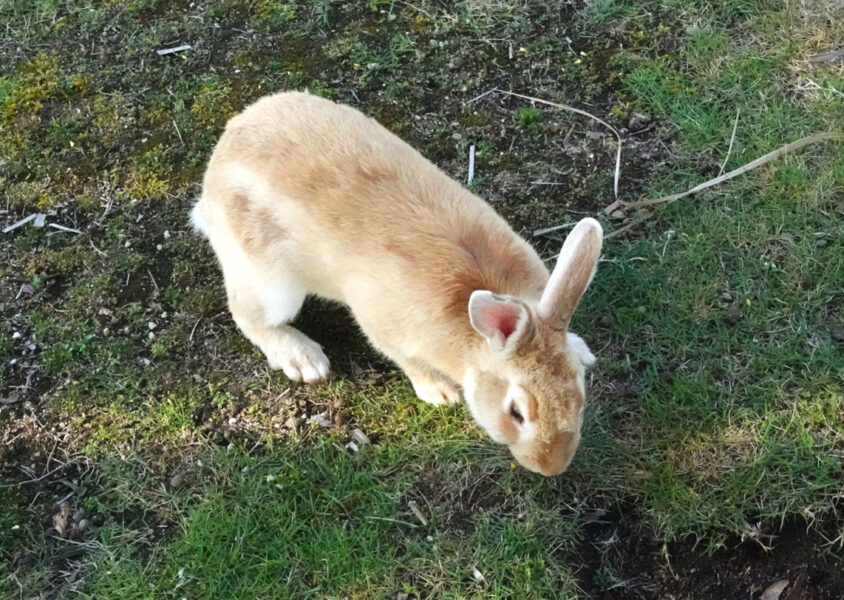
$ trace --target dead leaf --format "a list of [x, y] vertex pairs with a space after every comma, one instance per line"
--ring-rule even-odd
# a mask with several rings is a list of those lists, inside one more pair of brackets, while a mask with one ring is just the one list
[[793, 587], [784, 600], [801, 600], [803, 596], [804, 587], [807, 573], [805, 567], [800, 573]]
[[789, 584], [789, 580], [784, 579], [776, 582], [767, 587], [758, 600], [779, 600], [783, 592]]
[[70, 506], [68, 502], [63, 502], [60, 506], [59, 512], [53, 516], [53, 525], [56, 532], [59, 537], [64, 538], [68, 537], [70, 522], [69, 524], [70, 516]]

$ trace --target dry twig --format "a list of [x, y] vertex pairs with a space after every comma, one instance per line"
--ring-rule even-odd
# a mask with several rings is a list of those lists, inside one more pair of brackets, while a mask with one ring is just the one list
[[743, 174], [787, 153], [797, 151], [807, 145], [823, 141], [844, 139], [843, 133], [826, 132], [808, 136], [785, 145], [749, 163], [730, 172], [702, 183], [684, 192], [642, 201], [623, 203], [626, 208], [635, 208], [673, 202], [684, 197], [703, 190]]
[[720, 176], [722, 174], [731, 154], [732, 149], [735, 138], [740, 112], [740, 109], [738, 109], [733, 128], [728, 148], [727, 154], [723, 162], [720, 167], [718, 175]]
[[555, 226], [540, 229], [533, 231], [533, 237], [537, 237], [553, 232], [574, 227], [578, 223], [574, 222], [569, 222], [571, 223], [567, 223]]

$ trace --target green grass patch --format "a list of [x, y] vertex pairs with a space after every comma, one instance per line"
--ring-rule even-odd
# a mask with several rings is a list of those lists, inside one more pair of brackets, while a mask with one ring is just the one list
[[[620, 567], [643, 539], [654, 571], [677, 547], [728, 547], [742, 535], [766, 544], [782, 523], [804, 518], [819, 528], [834, 518], [842, 483], [844, 368], [844, 228], [841, 209], [844, 175], [841, 142], [815, 145], [659, 211], [628, 236], [613, 240], [573, 324], [597, 353], [581, 449], [567, 475], [547, 480], [515, 467], [506, 449], [487, 441], [462, 408], [442, 410], [423, 405], [337, 308], [317, 303], [302, 317], [302, 328], [324, 345], [341, 375], [324, 385], [296, 386], [265, 369], [263, 358], [231, 323], [215, 258], [186, 223], [205, 163], [228, 118], [265, 93], [302, 88], [359, 107], [404, 137], [457, 179], [464, 177], [468, 147], [475, 143], [478, 158], [472, 187], [523, 232], [594, 213], [611, 201], [614, 140], [578, 117], [493, 94], [464, 103], [494, 86], [567, 103], [627, 128], [620, 192], [629, 200], [681, 191], [810, 133], [844, 129], [844, 73], [838, 64], [806, 64], [805, 57], [835, 47], [843, 22], [792, 3], [603, 0], [578, 8], [564, 3], [479, 1], [447, 7], [442, 3], [222, 1], [178, 5], [154, 0], [98, 3], [0, 3], [0, 123], [0, 181], [5, 225], [38, 210], [81, 234], [27, 226], [0, 237], [0, 398], [0, 476], [13, 482], [47, 472], [61, 461], [66, 469], [20, 488], [0, 489], [0, 597], [167, 598], [579, 598], [638, 585]], [[50, 530], [60, 499], [69, 493], [75, 519], [93, 523], [73, 540], [59, 539]], [[373, 443], [349, 449], [353, 428], [361, 428]], [[159, 57], [155, 49], [190, 42], [190, 51]], [[335, 424], [327, 429], [311, 422], [317, 414]], [[412, 513], [410, 501], [428, 518], [425, 526]]]

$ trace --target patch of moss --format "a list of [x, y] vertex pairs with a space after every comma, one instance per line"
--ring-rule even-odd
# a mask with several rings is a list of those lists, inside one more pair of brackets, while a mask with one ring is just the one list
[[196, 127], [200, 129], [207, 129], [220, 130], [225, 123], [237, 113], [230, 99], [231, 88], [218, 80], [211, 80], [198, 91], [190, 109]]
[[90, 77], [80, 74], [68, 75], [64, 73], [62, 57], [55, 53], [42, 52], [35, 55], [31, 60], [22, 62], [17, 65], [17, 77], [9, 83], [8, 79], [3, 86], [5, 98], [0, 106], [0, 122], [8, 127], [16, 123], [35, 123], [44, 103], [53, 98], [67, 97], [87, 91], [90, 87], [91, 81]]
[[538, 109], [530, 107], [518, 109], [516, 113], [516, 118], [519, 126], [525, 129], [533, 129], [543, 120], [543, 113]]
[[274, 29], [284, 25], [295, 19], [298, 7], [296, 3], [276, 0], [260, 0], [255, 8], [256, 18], [255, 20], [270, 29]]

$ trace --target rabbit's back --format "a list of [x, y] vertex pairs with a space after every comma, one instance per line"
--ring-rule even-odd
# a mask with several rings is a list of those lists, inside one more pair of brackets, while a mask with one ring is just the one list
[[499, 266], [506, 281], [499, 288], [522, 287], [527, 278], [541, 287], [548, 274], [534, 253], [486, 203], [469, 193], [402, 140], [357, 110], [305, 93], [283, 93], [260, 100], [230, 121], [214, 152], [206, 174], [201, 211], [209, 227], [222, 226], [247, 255], [260, 262], [281, 259], [313, 293], [352, 304], [350, 288], [361, 289], [360, 280], [371, 281], [376, 273], [389, 289], [377, 286], [374, 295], [415, 286], [436, 294], [424, 280], [434, 278], [442, 286], [446, 277], [483, 277], [478, 273], [466, 274], [460, 265], [476, 270], [479, 262]]

